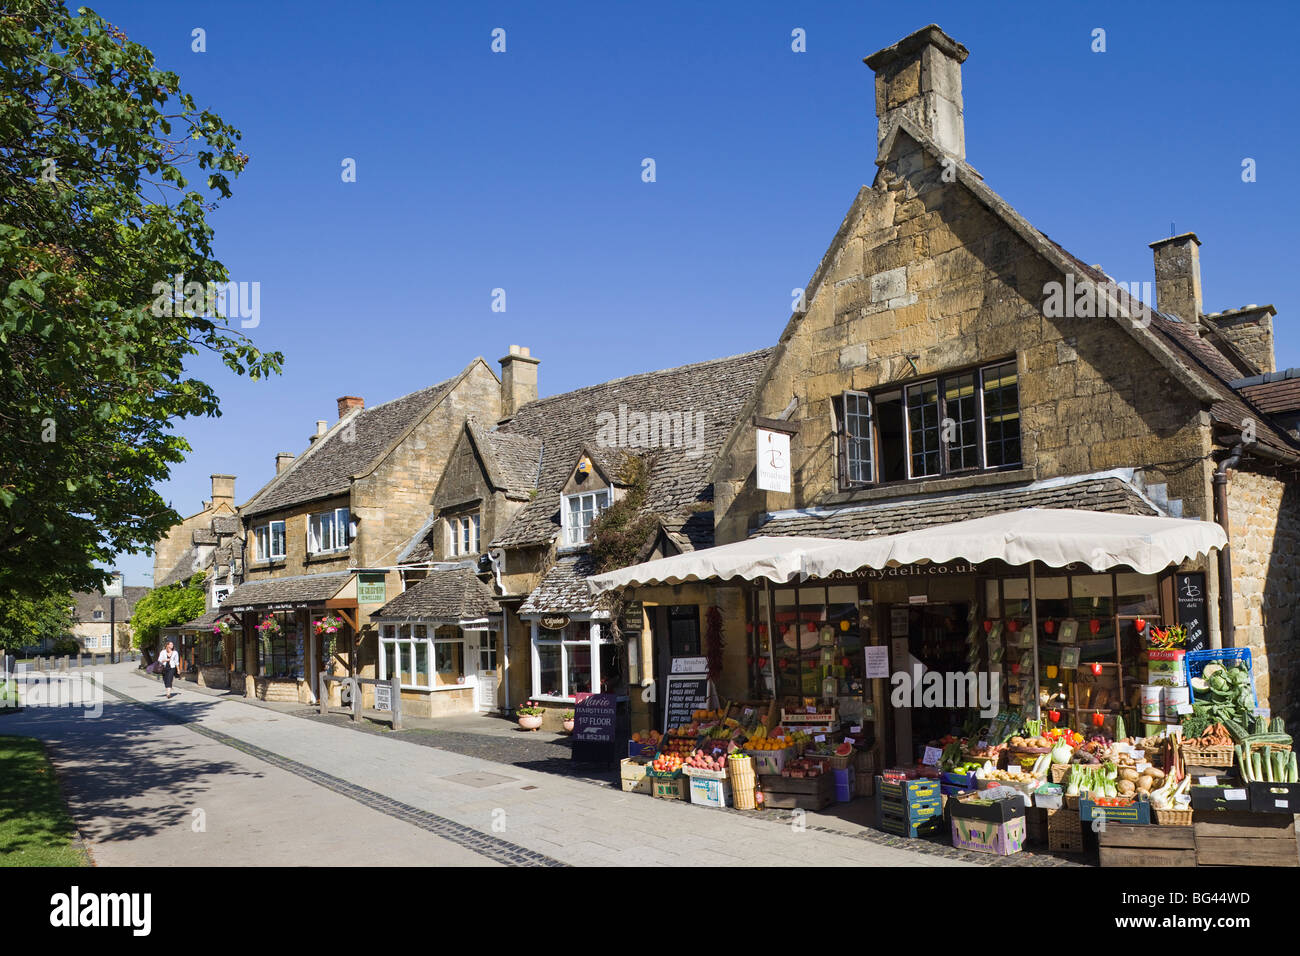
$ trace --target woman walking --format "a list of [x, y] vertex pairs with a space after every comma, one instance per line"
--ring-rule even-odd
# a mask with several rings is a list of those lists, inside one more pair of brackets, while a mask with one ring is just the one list
[[169, 640], [166, 644], [159, 661], [162, 666], [163, 680], [167, 693], [167, 700], [173, 697], [172, 686], [174, 678], [179, 668], [180, 661], [178, 652], [175, 647], [173, 642]]

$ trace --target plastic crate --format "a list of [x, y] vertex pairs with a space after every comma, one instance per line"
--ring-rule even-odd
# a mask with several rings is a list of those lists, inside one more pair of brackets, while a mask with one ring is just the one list
[[[1187, 682], [1190, 688], [1192, 679], [1201, 677], [1206, 665], [1213, 663], [1226, 664], [1232, 662], [1244, 662], [1248, 671], [1254, 704], [1258, 708], [1258, 697], [1256, 689], [1251, 650], [1247, 648], [1234, 647], [1188, 651], [1185, 658]], [[1198, 700], [1195, 690], [1191, 688], [1190, 693], [1192, 701]]]
[[896, 782], [888, 782], [879, 777], [877, 781], [877, 790], [883, 799], [904, 803], [912, 802], [913, 800], [932, 797], [938, 799], [941, 793], [941, 783], [936, 779], [929, 778]]
[[881, 830], [893, 834], [910, 838], [914, 838], [940, 832], [943, 826], [943, 819], [941, 815], [930, 819], [919, 821], [910, 821], [905, 818], [881, 813], [878, 817], [878, 825]]

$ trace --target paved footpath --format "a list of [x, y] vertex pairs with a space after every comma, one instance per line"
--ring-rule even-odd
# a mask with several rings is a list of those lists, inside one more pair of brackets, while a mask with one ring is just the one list
[[[965, 861], [893, 847], [815, 827], [802, 829], [772, 819], [655, 800], [573, 779], [400, 741], [187, 690], [167, 702], [159, 685], [126, 664], [102, 669], [107, 693], [102, 717], [88, 720], [77, 710], [36, 708], [0, 718], [0, 734], [24, 734], [48, 739], [77, 821], [99, 865], [253, 865], [273, 863], [319, 865], [786, 865], [937, 866], [971, 865]], [[196, 810], [202, 811], [205, 831], [195, 832]]]

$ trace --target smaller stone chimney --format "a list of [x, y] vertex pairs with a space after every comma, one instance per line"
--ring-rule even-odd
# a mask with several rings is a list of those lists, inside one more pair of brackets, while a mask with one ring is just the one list
[[281, 452], [276, 455], [276, 474], [279, 475], [295, 461], [296, 457], [293, 453]]
[[354, 409], [359, 410], [364, 409], [364, 398], [355, 396], [342, 396], [337, 399], [338, 407], [338, 415], [340, 419], [342, 418]]
[[898, 117], [905, 117], [946, 153], [961, 159], [965, 159], [961, 65], [969, 54], [968, 50], [933, 23], [909, 35], [896, 43], [865, 58], [865, 64], [875, 72], [875, 100], [878, 119], [878, 146], [882, 146]]
[[[1267, 374], [1277, 371], [1274, 341], [1273, 318], [1276, 314], [1275, 306], [1250, 304], [1236, 309], [1204, 315], [1202, 320], [1208, 330], [1207, 337], [1217, 345], [1216, 339], [1224, 341], [1236, 355], [1229, 358], [1244, 360], [1246, 377], [1256, 374]], [[1240, 367], [1244, 362], [1233, 361]]]
[[1149, 246], [1153, 251], [1156, 286], [1156, 308], [1165, 314], [1172, 315], [1193, 326], [1198, 325], [1202, 309], [1202, 290], [1199, 257], [1200, 239], [1191, 232], [1152, 242]]
[[317, 420], [315, 432], [309, 437], [309, 442], [313, 443], [317, 440], [325, 435], [328, 430], [328, 424], [326, 420]]
[[529, 348], [516, 345], [509, 345], [509, 354], [499, 360], [502, 368], [501, 379], [501, 411], [502, 419], [509, 419], [523, 405], [538, 399], [538, 371], [539, 359], [531, 357]]
[[223, 505], [227, 506], [230, 510], [234, 511], [235, 475], [214, 474], [210, 475], [211, 483], [211, 496], [213, 508], [219, 508]]

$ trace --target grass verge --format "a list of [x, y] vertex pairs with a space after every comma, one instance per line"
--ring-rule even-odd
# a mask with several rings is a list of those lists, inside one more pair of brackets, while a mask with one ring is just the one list
[[66, 806], [53, 768], [40, 740], [24, 737], [0, 736], [0, 866], [80, 867], [91, 865], [78, 841], [76, 830]]

